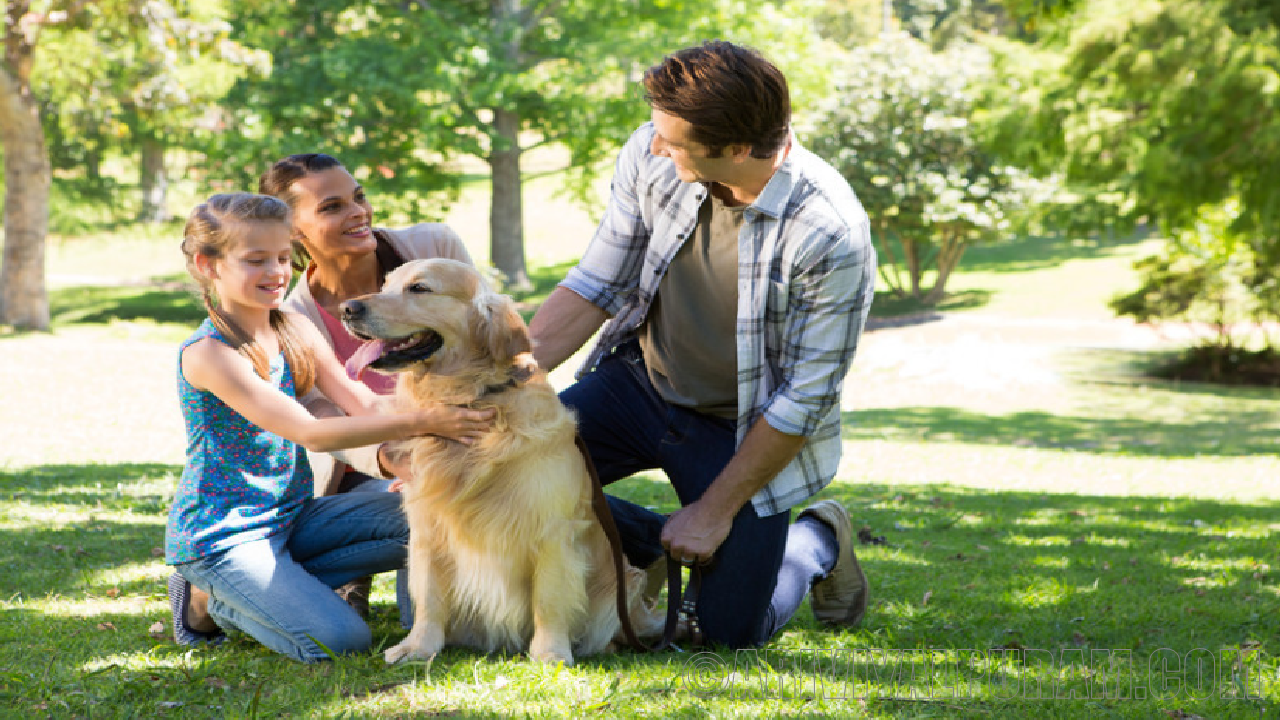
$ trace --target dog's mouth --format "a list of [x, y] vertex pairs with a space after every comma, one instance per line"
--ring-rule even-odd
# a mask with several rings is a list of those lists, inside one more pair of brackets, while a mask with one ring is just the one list
[[346, 368], [349, 375], [358, 380], [366, 368], [387, 372], [395, 372], [403, 369], [412, 364], [428, 359], [442, 347], [443, 341], [440, 335], [431, 329], [425, 329], [405, 337], [392, 339], [372, 338], [362, 335], [357, 335], [365, 341], [347, 361]]

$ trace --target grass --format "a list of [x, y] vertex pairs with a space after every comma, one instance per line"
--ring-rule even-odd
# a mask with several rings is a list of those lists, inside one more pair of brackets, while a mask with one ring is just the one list
[[[75, 252], [51, 253], [55, 334], [0, 336], [0, 423], [6, 430], [0, 458], [0, 717], [341, 717], [478, 716], [845, 717], [1254, 718], [1274, 715], [1280, 696], [1280, 559], [1273, 539], [1280, 524], [1280, 392], [1148, 381], [1139, 376], [1168, 346], [1109, 343], [1111, 336], [1075, 335], [1081, 327], [1112, 327], [1104, 300], [1132, 280], [1129, 262], [1150, 247], [1142, 243], [1063, 243], [1026, 240], [972, 250], [953, 282], [952, 306], [895, 324], [893, 315], [920, 310], [877, 300], [875, 315], [887, 326], [868, 333], [846, 388], [845, 464], [823, 496], [841, 500], [870, 535], [885, 540], [857, 550], [874, 587], [867, 621], [851, 632], [821, 629], [806, 608], [760, 653], [613, 655], [562, 668], [450, 649], [432, 663], [387, 667], [376, 654], [302, 667], [241, 638], [213, 650], [172, 645], [159, 545], [185, 442], [173, 389], [174, 347], [202, 315], [183, 286], [171, 238], [137, 240], [63, 239]], [[551, 289], [578, 249], [543, 246], [527, 311]], [[380, 649], [399, 641], [389, 577], [375, 584], [374, 634]], [[635, 501], [670, 509], [675, 501], [660, 477], [643, 474], [613, 487]]]

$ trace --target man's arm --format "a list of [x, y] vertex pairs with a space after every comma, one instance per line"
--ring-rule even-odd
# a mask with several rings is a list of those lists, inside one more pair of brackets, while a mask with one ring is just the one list
[[533, 354], [540, 367], [549, 373], [565, 361], [584, 345], [609, 317], [605, 311], [585, 299], [577, 293], [564, 287], [557, 287], [540, 307], [531, 321], [529, 327], [533, 342]]
[[752, 427], [732, 458], [699, 500], [672, 514], [662, 530], [661, 542], [676, 561], [699, 562], [709, 560], [728, 535], [734, 518], [739, 511], [756, 493], [770, 482], [799, 452], [807, 441], [805, 436], [787, 434], [774, 429], [762, 417]]

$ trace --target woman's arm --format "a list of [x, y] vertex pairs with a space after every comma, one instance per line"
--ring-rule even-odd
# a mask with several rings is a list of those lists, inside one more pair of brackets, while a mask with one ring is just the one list
[[181, 361], [183, 376], [196, 388], [210, 392], [257, 427], [297, 443], [310, 450], [323, 452], [377, 443], [430, 433], [440, 420], [430, 411], [416, 411], [387, 415], [316, 419], [295, 400], [256, 374], [249, 360], [216, 339], [206, 338], [191, 345], [183, 352]]

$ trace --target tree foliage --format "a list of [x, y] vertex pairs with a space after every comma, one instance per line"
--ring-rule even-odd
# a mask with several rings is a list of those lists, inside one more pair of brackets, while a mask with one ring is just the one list
[[[74, 171], [66, 174], [102, 197], [120, 202], [119, 191], [99, 169], [108, 152], [138, 156], [141, 179], [140, 219], [157, 220], [165, 219], [166, 149], [189, 143], [209, 113], [241, 75], [267, 70], [269, 57], [232, 39], [219, 3], [162, 2], [153, 0], [115, 7], [92, 5], [85, 7], [82, 20], [44, 37], [39, 68], [33, 79], [34, 91], [42, 100], [44, 123], [54, 169]], [[124, 13], [120, 18], [107, 13]]]
[[[849, 181], [869, 211], [882, 256], [882, 276], [893, 293], [934, 303], [942, 298], [948, 278], [970, 243], [993, 238], [1010, 225], [1010, 213], [1018, 206], [1021, 188], [1017, 171], [1003, 165], [983, 144], [971, 121], [990, 69], [988, 54], [977, 45], [958, 43], [936, 54], [925, 43], [905, 35], [896, 35], [850, 53], [839, 89], [813, 123], [812, 150], [830, 161]], [[932, 274], [932, 286], [925, 287], [926, 274]]]
[[1043, 171], [1060, 170], [1071, 185], [1092, 193], [1110, 208], [1109, 219], [1123, 224], [1150, 218], [1172, 239], [1164, 257], [1143, 263], [1144, 288], [1116, 303], [1118, 310], [1141, 318], [1182, 317], [1195, 306], [1222, 307], [1223, 290], [1239, 281], [1251, 296], [1245, 315], [1280, 320], [1280, 306], [1275, 301], [1280, 252], [1280, 185], [1275, 182], [1280, 165], [1280, 54], [1277, 4], [1254, 0], [1143, 0], [1121, 4], [1082, 0], [1053, 36], [1062, 61], [1055, 71], [1030, 80], [1023, 106], [1010, 106], [1005, 136], [1019, 138], [1025, 156]]
[[241, 132], [238, 141], [213, 150], [236, 159], [220, 169], [224, 178], [242, 187], [276, 158], [294, 152], [330, 151], [360, 176], [376, 178], [380, 198], [406, 197], [404, 210], [418, 217], [435, 217], [460, 178], [454, 159], [470, 155], [486, 162], [491, 178], [491, 261], [518, 288], [525, 280], [521, 195], [522, 157], [535, 148], [553, 144], [567, 150], [567, 166], [584, 182], [648, 114], [636, 87], [640, 72], [669, 51], [715, 36], [732, 36], [761, 17], [784, 33], [794, 22], [765, 2], [748, 12], [740, 3], [649, 0], [601, 3], [594, 0], [419, 0], [415, 2], [324, 0], [304, 4], [269, 0], [239, 5], [237, 24], [253, 43], [271, 50], [275, 64], [270, 78], [243, 82], [233, 95], [231, 126]]
[[[214, 70], [201, 61], [185, 62], [199, 57], [209, 43], [208, 22], [182, 14], [180, 7], [161, 0], [53, 0], [37, 3], [26, 0], [6, 0], [3, 62], [0, 66], [0, 130], [3, 139], [5, 174], [5, 249], [0, 275], [0, 320], [21, 329], [49, 329], [49, 306], [44, 280], [44, 248], [48, 227], [52, 164], [44, 127], [53, 127], [52, 137], [60, 141], [74, 136], [86, 141], [69, 153], [58, 144], [60, 163], [80, 152], [90, 163], [101, 156], [100, 145], [113, 139], [109, 113], [126, 108], [155, 127], [175, 127], [199, 108], [198, 95], [183, 90], [204, 85], [182, 74], [191, 67], [201, 68], [205, 77], [228, 72], [225, 63]], [[76, 126], [86, 116], [96, 116], [103, 123]], [[218, 46], [226, 50], [237, 46], [223, 36]]]
[[314, 3], [258, 2], [241, 4], [238, 24], [274, 55], [271, 78], [241, 84], [235, 94], [233, 127], [243, 130], [233, 179], [242, 185], [250, 182], [274, 159], [293, 152], [328, 151], [341, 159], [360, 177], [376, 177], [381, 198], [404, 197], [404, 210], [418, 217], [437, 217], [461, 178], [451, 161], [466, 154], [484, 160], [492, 177], [491, 258], [516, 286], [525, 281], [519, 181], [522, 155], [544, 144], [562, 142], [568, 147], [575, 166], [597, 163], [622, 127], [639, 117], [625, 89], [638, 58], [660, 32], [663, 20], [689, 17], [678, 2], [675, 13], [663, 14], [668, 3], [608, 3], [502, 0], [440, 0], [405, 3], [323, 0]]

